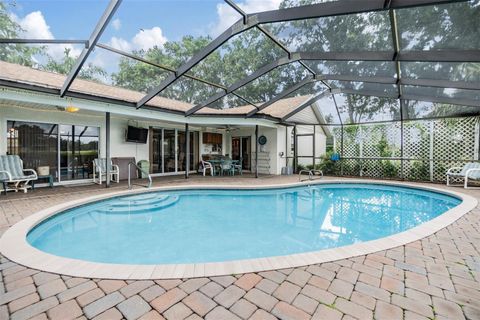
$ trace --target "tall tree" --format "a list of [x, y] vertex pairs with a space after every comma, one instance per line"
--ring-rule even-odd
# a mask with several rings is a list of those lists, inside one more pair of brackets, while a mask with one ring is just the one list
[[[76, 63], [76, 57], [71, 56], [71, 48], [65, 48], [63, 58], [59, 61], [50, 56], [46, 53], [47, 59], [47, 63], [40, 65], [40, 69], [45, 71], [49, 71], [61, 74], [68, 74]], [[83, 66], [78, 75], [79, 78], [90, 80], [98, 81], [102, 78], [106, 77], [107, 73], [105, 70], [98, 66], [93, 65], [92, 63], [88, 63]]]
[[[162, 47], [156, 46], [147, 50], [134, 51], [133, 53], [147, 60], [173, 69], [177, 68], [210, 42], [212, 40], [207, 37], [201, 37], [185, 36], [179, 41], [169, 41]], [[113, 84], [126, 88], [139, 91], [146, 92], [161, 83], [171, 72], [137, 61], [125, 57], [120, 59], [119, 68], [118, 72], [112, 74]], [[196, 100], [200, 99], [204, 96], [209, 96], [208, 87], [199, 82], [183, 77], [164, 91], [162, 95], [170, 98], [177, 99], [192, 103]], [[215, 70], [211, 68], [204, 70], [202, 68], [202, 75], [209, 78], [215, 78]]]
[[[244, 33], [234, 37], [220, 47], [188, 72], [190, 74], [211, 82], [228, 86], [245, 77], [261, 67], [281, 57], [287, 55], [264, 35], [256, 29], [252, 29]], [[292, 65], [273, 70], [268, 74], [238, 91], [237, 93], [249, 100], [256, 102], [263, 102], [278, 94], [279, 90], [289, 86], [298, 81], [304, 76], [305, 70], [297, 65]], [[148, 50], [134, 52], [147, 60], [171, 67], [176, 68], [187, 61], [197, 52], [206, 46], [212, 39], [208, 37], [200, 37], [186, 36], [179, 41], [166, 43], [163, 47], [155, 47]], [[126, 58], [122, 58], [119, 67], [119, 71], [112, 76], [114, 83], [120, 86], [141, 91], [147, 91], [162, 81], [169, 73], [152, 66]], [[183, 77], [162, 92], [162, 96], [180, 100], [196, 104], [204, 102], [219, 90], [215, 87]], [[233, 102], [247, 104], [229, 95], [215, 106], [219, 108], [226, 108], [235, 106]]]
[[[41, 47], [33, 47], [22, 44], [8, 44], [4, 44], [0, 46], [0, 60], [32, 67], [35, 64], [34, 55], [41, 53], [45, 50]], [[18, 38], [22, 33], [24, 31], [18, 23], [13, 20], [8, 8], [14, 4], [8, 4], [0, 0], [0, 38], [5, 38], [9, 39]]]

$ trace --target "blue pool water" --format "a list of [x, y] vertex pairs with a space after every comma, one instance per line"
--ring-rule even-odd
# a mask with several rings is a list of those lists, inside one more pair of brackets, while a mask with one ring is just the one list
[[119, 197], [86, 205], [63, 212], [41, 223], [28, 233], [27, 239], [32, 246], [54, 255], [96, 262], [127, 264], [156, 264], [212, 262], [293, 254], [341, 246], [376, 239], [404, 231], [436, 217], [460, 203], [459, 199], [442, 194], [409, 188], [366, 184], [326, 184], [317, 186], [262, 190], [193, 190], [145, 193], [140, 195]]

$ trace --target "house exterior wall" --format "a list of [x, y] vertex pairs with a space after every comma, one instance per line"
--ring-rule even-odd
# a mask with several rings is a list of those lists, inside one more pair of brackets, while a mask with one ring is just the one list
[[[101, 157], [105, 157], [105, 117], [104, 112], [95, 112], [83, 109], [76, 113], [70, 113], [52, 108], [44, 108], [30, 107], [24, 103], [17, 105], [14, 101], [7, 104], [0, 104], [0, 154], [6, 154], [7, 150], [6, 132], [8, 120], [45, 123], [90, 126], [99, 127], [99, 151]], [[121, 114], [111, 113], [111, 157], [135, 157], [136, 161], [150, 159], [149, 141], [145, 144], [130, 143], [125, 141], [125, 130], [129, 124], [145, 128], [153, 127], [158, 128], [175, 128], [184, 131], [184, 123], [170, 123], [159, 120], [148, 121]], [[269, 157], [269, 171], [260, 171], [260, 173], [281, 174], [281, 168], [286, 165], [285, 155], [290, 154], [289, 144], [291, 128], [279, 125], [268, 127], [259, 125], [259, 136], [264, 135], [267, 139], [267, 144], [261, 150], [267, 152]], [[255, 126], [249, 125], [227, 132], [221, 130], [202, 127], [191, 128], [191, 131], [199, 131], [199, 161], [202, 154], [209, 153], [212, 147], [203, 143], [202, 132], [216, 132], [223, 134], [222, 155], [232, 155], [231, 142], [231, 137], [251, 137], [252, 164], [254, 165], [256, 147], [255, 138]], [[316, 152], [318, 156], [325, 152], [325, 137], [322, 131], [318, 129], [316, 141]], [[305, 144], [304, 148], [312, 148]], [[279, 156], [283, 151], [283, 157]]]
[[[68, 113], [63, 111], [51, 110], [36, 110], [13, 105], [0, 105], [0, 130], [2, 139], [0, 139], [0, 154], [6, 154], [7, 150], [6, 132], [7, 128], [7, 121], [11, 120], [42, 123], [61, 124], [89, 126], [100, 128], [99, 142], [100, 156], [105, 157], [105, 152], [106, 148], [105, 143], [105, 118], [102, 114], [95, 115], [91, 114], [73, 113]], [[149, 159], [149, 153], [148, 142], [144, 144], [125, 142], [125, 130], [128, 124], [128, 119], [117, 115], [111, 115], [111, 157], [135, 157], [136, 161]], [[144, 127], [148, 127], [148, 122], [141, 123], [139, 120], [138, 124]]]

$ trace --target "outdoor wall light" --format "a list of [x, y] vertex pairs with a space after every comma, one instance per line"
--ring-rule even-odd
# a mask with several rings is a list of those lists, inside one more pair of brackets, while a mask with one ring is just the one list
[[79, 111], [80, 109], [78, 107], [72, 106], [67, 106], [65, 109], [66, 112], [74, 113]]

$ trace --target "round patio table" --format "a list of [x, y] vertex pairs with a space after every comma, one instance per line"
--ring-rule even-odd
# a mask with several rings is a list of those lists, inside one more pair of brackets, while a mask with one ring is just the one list
[[217, 171], [219, 176], [220, 175], [222, 175], [222, 169], [221, 171], [222, 165], [225, 161], [229, 161], [234, 165], [239, 163], [239, 160], [226, 160], [216, 159], [212, 159], [207, 161], [207, 162], [211, 163], [214, 169], [214, 175], [217, 175]]

